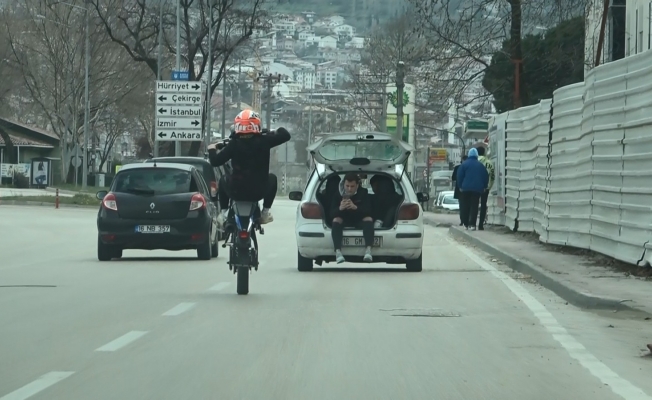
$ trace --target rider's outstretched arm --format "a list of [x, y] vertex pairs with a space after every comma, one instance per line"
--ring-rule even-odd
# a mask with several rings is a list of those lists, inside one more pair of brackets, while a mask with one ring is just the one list
[[227, 162], [232, 158], [233, 150], [233, 142], [230, 142], [218, 153], [216, 149], [209, 149], [208, 154], [211, 165], [215, 167], [223, 165]]
[[285, 128], [281, 127], [276, 129], [275, 133], [268, 133], [262, 136], [270, 148], [270, 149], [290, 141], [291, 137], [289, 132]]

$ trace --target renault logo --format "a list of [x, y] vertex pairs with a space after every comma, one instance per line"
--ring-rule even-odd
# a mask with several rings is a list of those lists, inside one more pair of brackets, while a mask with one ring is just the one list
[[151, 203], [150, 205], [150, 209], [152, 209], [152, 211], [155, 207], [155, 203]]

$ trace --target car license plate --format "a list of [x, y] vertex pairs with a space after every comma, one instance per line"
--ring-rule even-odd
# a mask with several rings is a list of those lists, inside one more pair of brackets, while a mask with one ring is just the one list
[[135, 232], [138, 233], [169, 233], [170, 231], [170, 226], [168, 225], [139, 225], [135, 227]]
[[[342, 247], [365, 247], [364, 237], [344, 237], [342, 241]], [[382, 247], [383, 239], [382, 237], [374, 237], [374, 242], [373, 247]]]

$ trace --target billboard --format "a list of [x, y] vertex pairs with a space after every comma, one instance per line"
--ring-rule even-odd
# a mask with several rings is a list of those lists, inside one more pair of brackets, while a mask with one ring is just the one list
[[444, 148], [429, 148], [429, 164], [431, 165], [434, 163], [446, 163], [447, 161], [447, 150]]

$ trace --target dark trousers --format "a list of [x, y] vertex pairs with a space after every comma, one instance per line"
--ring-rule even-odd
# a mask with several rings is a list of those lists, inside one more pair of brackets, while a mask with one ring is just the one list
[[363, 236], [365, 244], [365, 247], [372, 247], [374, 240], [374, 225], [373, 221], [356, 221], [348, 219], [343, 219], [343, 223], [337, 223], [333, 222], [332, 227], [332, 238], [335, 250], [341, 250], [343, 237], [343, 233], [344, 227], [355, 227], [362, 226]]
[[464, 226], [469, 227], [475, 226], [475, 223], [477, 218], [479, 201], [480, 201], [481, 193], [464, 191], [460, 193], [461, 197], [460, 206], [460, 213], [461, 221]]
[[480, 200], [480, 208], [478, 226], [480, 227], [484, 226], [486, 220], [487, 214], [487, 205], [489, 193], [489, 191], [486, 191], [481, 195]]
[[[267, 186], [264, 193], [263, 202], [263, 208], [267, 209], [271, 208], [277, 193], [278, 180], [276, 175], [270, 173], [267, 182]], [[230, 205], [231, 191], [227, 182], [224, 176], [222, 176], [219, 182], [218, 193], [218, 197], [221, 209], [224, 210], [228, 209]]]

